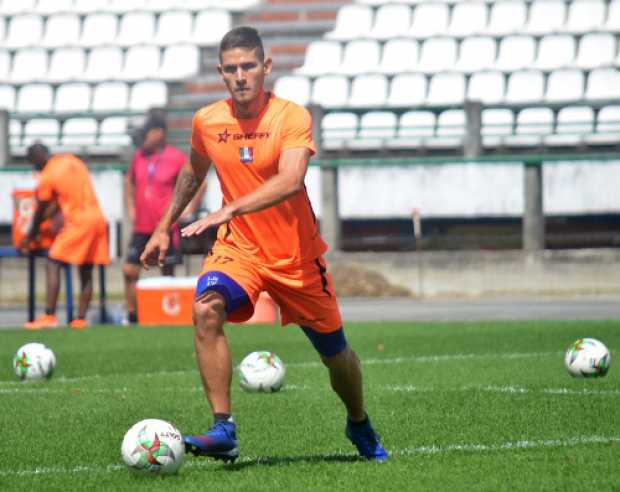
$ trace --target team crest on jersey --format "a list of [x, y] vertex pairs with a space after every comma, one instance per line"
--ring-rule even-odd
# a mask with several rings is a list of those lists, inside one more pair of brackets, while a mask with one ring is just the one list
[[246, 164], [253, 162], [254, 158], [254, 156], [253, 147], [249, 147], [245, 146], [239, 149], [240, 155], [240, 162]]

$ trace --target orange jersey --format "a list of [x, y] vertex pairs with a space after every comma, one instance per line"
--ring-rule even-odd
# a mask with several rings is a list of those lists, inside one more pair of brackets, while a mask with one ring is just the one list
[[[255, 190], [271, 177], [277, 174], [280, 155], [285, 150], [295, 148], [308, 148], [314, 155], [315, 149], [312, 137], [310, 114], [305, 108], [271, 94], [266, 106], [258, 117], [251, 119], [238, 119], [234, 117], [231, 99], [219, 101], [203, 108], [194, 115], [192, 127], [192, 147], [195, 152], [209, 158], [215, 167], [221, 185], [224, 205]], [[214, 249], [220, 246], [232, 247], [261, 264], [276, 268], [300, 265], [320, 257], [328, 249], [319, 233], [315, 217], [306, 190], [304, 189], [284, 201], [263, 210], [238, 216], [219, 228], [217, 242]]]

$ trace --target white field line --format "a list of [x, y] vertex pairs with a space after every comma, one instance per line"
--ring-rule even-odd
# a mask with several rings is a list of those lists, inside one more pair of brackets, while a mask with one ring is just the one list
[[[533, 358], [553, 356], [558, 356], [562, 352], [530, 352], [526, 353], [499, 353], [477, 354], [473, 353], [467, 354], [446, 354], [419, 356], [388, 358], [371, 358], [362, 360], [362, 365], [387, 365], [409, 363], [426, 363], [441, 362], [453, 360], [500, 359], [512, 359]], [[181, 376], [197, 374], [197, 369], [192, 370], [160, 371], [137, 373], [133, 373], [131, 377], [146, 377]], [[87, 376], [68, 378], [62, 377], [53, 379], [57, 383], [65, 383], [70, 384], [85, 381], [103, 379], [113, 377], [120, 374], [116, 374], [100, 375], [96, 374]], [[312, 361], [310, 362], [294, 362], [284, 364], [288, 368], [323, 367], [322, 363], [318, 361]], [[0, 381], [0, 386], [12, 386], [24, 384], [17, 381]]]
[[[482, 452], [505, 451], [547, 448], [573, 447], [582, 445], [620, 443], [620, 436], [593, 436], [578, 436], [565, 439], [523, 440], [493, 444], [473, 443], [458, 443], [442, 445], [436, 444], [416, 447], [394, 448], [387, 448], [392, 456], [434, 455], [455, 452]], [[39, 467], [30, 469], [14, 470], [10, 469], [6, 470], [0, 469], [0, 477], [22, 477], [66, 474], [73, 475], [87, 473], [116, 472], [126, 469], [125, 465], [117, 464], [107, 465], [78, 465], [71, 467]], [[236, 463], [256, 463], [277, 461], [277, 457], [244, 456], [238, 459]], [[186, 463], [185, 467], [221, 466], [210, 460], [193, 460]], [[352, 452], [345, 450], [339, 450], [336, 454], [344, 456], [350, 456]]]

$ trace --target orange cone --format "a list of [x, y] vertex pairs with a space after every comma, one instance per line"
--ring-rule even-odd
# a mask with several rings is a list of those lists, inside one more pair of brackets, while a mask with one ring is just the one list
[[253, 316], [245, 323], [266, 323], [273, 324], [279, 322], [279, 309], [277, 305], [269, 295], [267, 292], [261, 292], [256, 303]]

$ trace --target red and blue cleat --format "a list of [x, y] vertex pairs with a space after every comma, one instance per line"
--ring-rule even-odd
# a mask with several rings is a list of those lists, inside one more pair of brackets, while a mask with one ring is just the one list
[[190, 452], [196, 456], [203, 456], [210, 457], [227, 462], [233, 462], [239, 456], [239, 452], [236, 434], [236, 427], [234, 422], [230, 421], [217, 421], [213, 425], [206, 433], [199, 435], [185, 436], [184, 439], [186, 452]]

